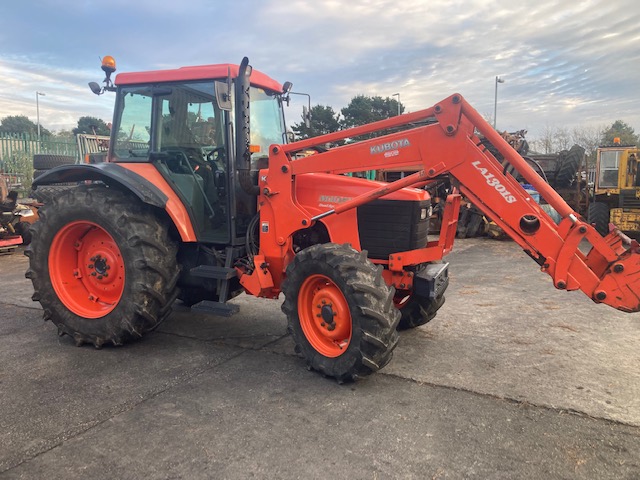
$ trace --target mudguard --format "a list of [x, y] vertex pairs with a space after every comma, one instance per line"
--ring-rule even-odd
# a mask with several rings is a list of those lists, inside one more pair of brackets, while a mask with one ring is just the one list
[[108, 185], [118, 184], [135, 194], [143, 202], [164, 209], [166, 208], [168, 197], [162, 190], [142, 176], [115, 163], [100, 163], [96, 164], [78, 164], [64, 165], [51, 169], [33, 181], [32, 187], [36, 189], [41, 185], [87, 181], [100, 181]]
[[89, 181], [98, 181], [110, 186], [128, 190], [134, 194], [143, 202], [166, 211], [173, 222], [183, 242], [197, 242], [197, 236], [191, 219], [182, 201], [153, 164], [148, 162], [140, 163], [125, 163], [121, 164], [113, 163], [79, 164], [64, 165], [52, 169], [37, 178], [32, 184], [34, 188], [43, 185]]

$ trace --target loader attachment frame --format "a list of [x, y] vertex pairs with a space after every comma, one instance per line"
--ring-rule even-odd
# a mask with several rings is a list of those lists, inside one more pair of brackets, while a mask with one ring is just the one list
[[[394, 254], [384, 263], [389, 270], [401, 273], [411, 266], [439, 259], [452, 248], [460, 198], [457, 189], [506, 232], [551, 277], [556, 289], [581, 290], [593, 300], [627, 312], [640, 311], [640, 258], [637, 242], [625, 248], [622, 237], [614, 231], [603, 237], [564, 201], [482, 117], [460, 94], [454, 94], [430, 108], [362, 126], [285, 145], [270, 146], [268, 169], [261, 170], [259, 178], [260, 248], [255, 270], [241, 272], [241, 281], [252, 293], [270, 297], [277, 296], [287, 266], [294, 257], [291, 238], [296, 231], [309, 227], [329, 215], [338, 215], [404, 187], [421, 186], [444, 174], [450, 174], [455, 190], [448, 198], [439, 240], [429, 242], [425, 248]], [[382, 186], [372, 181], [372, 190], [319, 214], [312, 214], [296, 199], [295, 178], [300, 175], [322, 172], [336, 174], [377, 169], [401, 168], [418, 170], [413, 175]], [[508, 165], [513, 166], [522, 176], [562, 218], [557, 224], [507, 170]], [[307, 157], [295, 158], [295, 152], [361, 136], [395, 130], [393, 133], [329, 149]], [[499, 162], [480, 142], [480, 134], [490, 141], [505, 158]], [[592, 246], [587, 254], [578, 248], [584, 240]]]

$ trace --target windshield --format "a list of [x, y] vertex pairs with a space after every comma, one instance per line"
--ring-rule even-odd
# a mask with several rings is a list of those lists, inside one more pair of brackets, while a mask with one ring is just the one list
[[[124, 88], [120, 97], [118, 131], [113, 152], [120, 158], [147, 157], [151, 148], [161, 149], [175, 146], [211, 149], [224, 143], [223, 115], [215, 102], [213, 82], [195, 82], [181, 85], [144, 86]], [[286, 131], [281, 100], [278, 94], [268, 92], [258, 87], [251, 87], [250, 124], [252, 145], [259, 146], [259, 153], [254, 154], [255, 157], [267, 156], [269, 145], [286, 143]], [[152, 123], [153, 113], [156, 108], [160, 110], [159, 120]], [[150, 145], [155, 138], [155, 145]], [[151, 134], [153, 127], [155, 134]]]
[[600, 151], [600, 159], [599, 186], [601, 188], [618, 188], [618, 181], [619, 161], [621, 152], [618, 150], [614, 150], [610, 151]]
[[117, 110], [120, 114], [120, 118], [116, 119], [119, 127], [115, 139], [114, 152], [119, 158], [136, 157], [147, 157], [150, 147], [153, 91], [148, 87], [135, 87], [123, 90], [119, 98], [119, 105]]
[[256, 156], [267, 156], [269, 146], [273, 144], [279, 144], [286, 143], [285, 127], [282, 106], [279, 96], [273, 93], [268, 93], [264, 90], [256, 87], [251, 87], [250, 119], [251, 145], [260, 145], [260, 152]]

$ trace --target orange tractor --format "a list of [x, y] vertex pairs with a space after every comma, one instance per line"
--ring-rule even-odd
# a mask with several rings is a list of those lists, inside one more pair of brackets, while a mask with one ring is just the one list
[[[57, 325], [60, 333], [72, 336], [77, 344], [118, 345], [141, 337], [164, 321], [177, 298], [195, 310], [230, 316], [238, 307], [227, 301], [241, 293], [274, 299], [284, 293], [283, 309], [297, 350], [312, 368], [341, 381], [373, 373], [388, 363], [398, 339], [397, 329], [423, 325], [436, 315], [449, 282], [447, 264], [441, 260], [452, 249], [462, 193], [495, 222], [551, 277], [556, 289], [581, 290], [593, 300], [630, 313], [640, 310], [640, 257], [637, 244], [614, 232], [602, 236], [563, 201], [458, 93], [427, 109], [323, 136], [287, 144], [283, 108], [292, 84], [281, 84], [250, 67], [245, 57], [240, 65], [215, 65], [117, 75], [114, 86], [110, 77], [116, 66], [112, 58], [104, 57], [105, 85], [90, 84], [95, 93], [117, 92], [109, 151], [104, 162], [59, 166], [36, 179], [34, 186], [78, 181], [78, 186], [57, 196], [40, 210], [40, 221], [33, 226], [28, 275], [47, 318]], [[427, 238], [431, 201], [424, 187], [442, 174], [449, 174], [455, 191], [447, 197], [438, 238]], [[351, 177], [342, 173], [408, 167], [418, 172], [391, 183]], [[562, 217], [556, 224], [515, 179], [513, 167]], [[478, 135], [488, 139], [504, 157], [502, 163], [484, 147]], [[326, 150], [324, 146], [361, 136], [366, 139]], [[585, 239], [592, 247], [586, 255], [577, 248]], [[300, 157], [297, 152], [314, 149], [317, 154]]]

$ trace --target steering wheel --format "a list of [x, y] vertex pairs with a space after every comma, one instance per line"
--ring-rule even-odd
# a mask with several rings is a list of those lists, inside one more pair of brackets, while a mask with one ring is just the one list
[[224, 157], [225, 151], [225, 147], [214, 147], [213, 149], [206, 154], [207, 161], [212, 162], [214, 162], [218, 160], [222, 160]]

